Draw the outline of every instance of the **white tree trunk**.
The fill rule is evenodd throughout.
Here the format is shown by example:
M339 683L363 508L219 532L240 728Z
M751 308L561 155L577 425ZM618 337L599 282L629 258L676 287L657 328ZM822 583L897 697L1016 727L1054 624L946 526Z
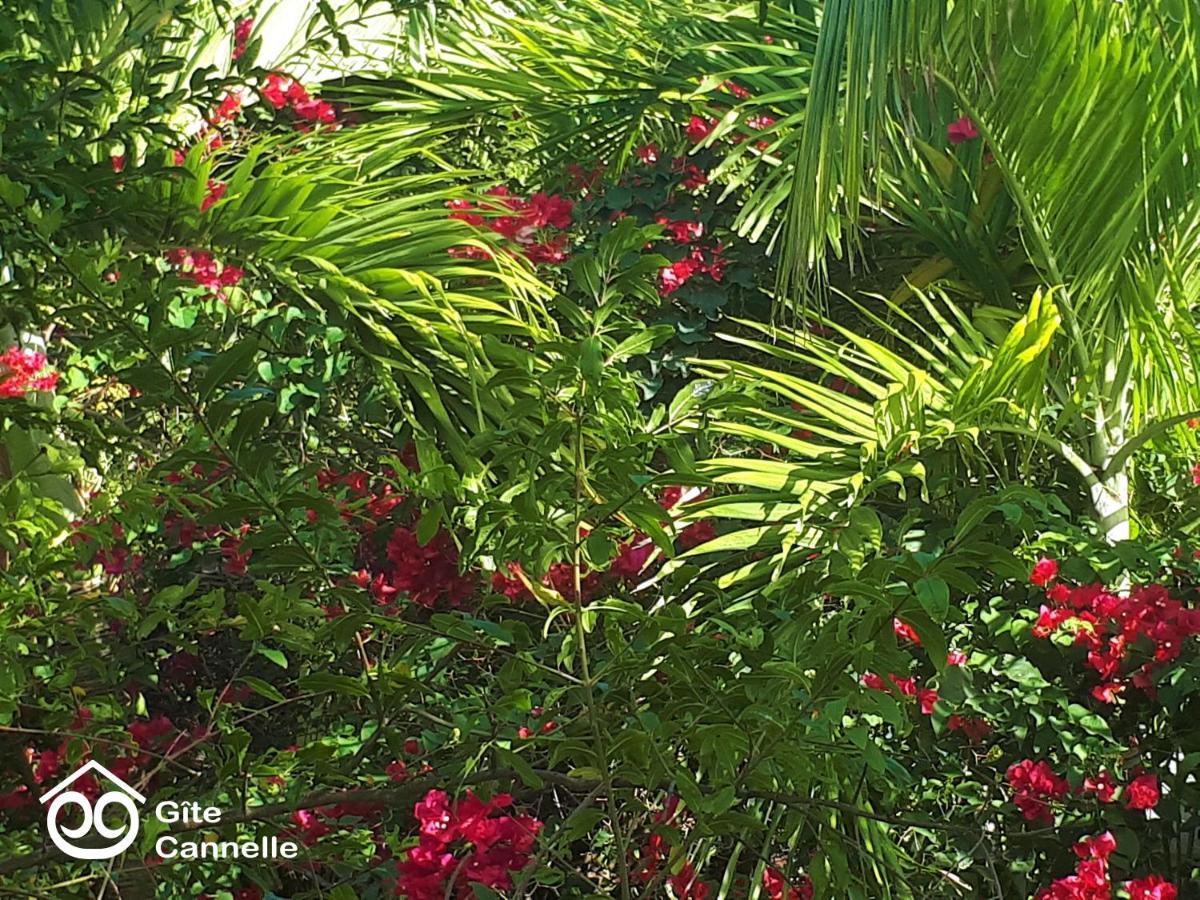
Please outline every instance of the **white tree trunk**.
M1107 481L1093 483L1090 491L1091 499L1101 527L1101 532L1110 545L1130 538L1129 506L1130 500L1129 480L1126 471L1115 472Z

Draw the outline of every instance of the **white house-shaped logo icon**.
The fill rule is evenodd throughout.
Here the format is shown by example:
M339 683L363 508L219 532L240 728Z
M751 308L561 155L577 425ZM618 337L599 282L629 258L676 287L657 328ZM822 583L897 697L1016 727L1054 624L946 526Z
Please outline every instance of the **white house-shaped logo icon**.
M52 841L62 852L75 859L96 860L113 858L129 847L136 838L140 824L138 808L133 801L143 805L147 800L144 796L98 762L91 759L41 798L42 803L50 802L46 815L47 831ZM79 779L92 771L116 787L100 795L94 805L83 793L68 789ZM77 806L82 810L83 822L74 828L60 825L58 821L62 808L70 803ZM125 828L112 828L104 822L104 811L111 806L118 806L125 810L129 821ZM94 841L89 841L89 846L80 846L72 842L93 832L101 839L116 842L105 846L96 846Z

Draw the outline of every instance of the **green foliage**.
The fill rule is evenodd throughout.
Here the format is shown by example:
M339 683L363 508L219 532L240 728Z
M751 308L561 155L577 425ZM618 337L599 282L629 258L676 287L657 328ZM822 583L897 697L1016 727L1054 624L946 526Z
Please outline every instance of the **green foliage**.
M984 4L700 3L319 4L288 22L286 7L131 2L27 5L0 14L0 350L45 351L60 379L52 391L24 387L0 364L0 868L5 888L38 896L458 896L874 898L1030 896L1076 866L1075 840L1113 832L1112 885L1154 873L1194 891L1198 696L1194 341L1192 12L1028 1L1003 11ZM68 860L49 849L38 796L92 758L117 770L149 798L219 807L224 821L189 832L144 812L138 843L108 865ZM164 833L247 840L280 835L300 841L300 860L148 860ZM1149 596L1176 618L1103 645L1108 618L1050 615L1088 584L1107 585L1114 610ZM816 276L834 286L823 313L774 321L773 288ZM1009 767L1041 761L1070 786L1032 812ZM1142 771L1163 786L1152 817L1127 803ZM945 126L966 111L982 135L947 148ZM842 257L844 235L860 228L862 272ZM1086 785L1104 771L1122 791L1111 804ZM1120 663L1101 680L1093 656L1108 646ZM1038 558L1058 560L1057 580L1029 574ZM499 807L472 814L467 789Z

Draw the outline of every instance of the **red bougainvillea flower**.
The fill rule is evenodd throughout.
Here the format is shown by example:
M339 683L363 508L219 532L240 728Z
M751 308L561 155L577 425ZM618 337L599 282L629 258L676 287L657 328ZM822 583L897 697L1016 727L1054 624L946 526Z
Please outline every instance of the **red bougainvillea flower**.
M498 185L484 192L493 199L476 206L468 200L456 199L447 202L451 217L499 234L516 245L511 252L519 252L535 264L559 264L568 258L568 235L561 233L550 233L548 229L565 230L571 226L574 206L573 201L564 196L538 192L526 199L510 194L506 186ZM473 258L486 258L486 250L469 247L451 248L452 255Z
M214 126L233 119L240 113L243 102L241 94L235 91L226 94L219 105L213 110L208 119L209 123Z
M141 747L151 747L160 742L162 738L173 732L175 728L170 719L163 715L159 715L147 720L139 720L132 723L126 728L133 740Z
M200 207L201 213L205 212L221 199L222 199L228 189L228 185L219 181L213 179L209 179L206 188L206 193L201 202Z
M533 595L520 577L524 573L519 563L510 562L504 567L510 575L505 575L501 570L493 574L491 584L494 591L505 596L512 601L521 601L533 599Z
M1108 871L1108 856L1116 849L1116 840L1110 832L1077 843L1073 849L1081 859L1073 875L1058 879L1035 895L1035 900L1111 900L1111 887Z
M692 257L688 257L663 268L659 271L658 282L658 291L660 295L666 297L673 293L683 286L693 275L702 270L702 263Z
M53 391L57 385L60 377L59 373L47 369L47 359L43 353L12 346L0 354L0 398L19 398L31 392L44 391Z
M966 664L967 660L967 654L960 650L951 649L948 653L946 663L949 666L961 666Z
M897 637L907 640L919 646L921 643L920 639L914 628L898 618L893 618L893 629Z
M974 122L968 116L964 116L947 126L947 137L951 144L956 145L978 138L979 134Z
M688 861L684 863L679 872L667 879L668 884L677 900L707 900L711 892L709 885L699 879L692 862Z
M1158 804L1160 797L1160 790L1157 777L1150 773L1143 773L1135 778L1126 786L1124 792L1126 808L1133 810L1147 810L1152 809Z
M1094 794L1100 802L1107 803L1114 802L1117 786L1107 770L1103 770L1095 777L1086 777L1083 784L1083 791Z
M237 286L245 275L244 270L239 266L220 263L210 252L185 248L177 248L165 252L164 256L176 269L178 275L183 279L207 288L211 293L224 297L224 288Z
M259 91L260 95L275 109L281 109L288 104L288 90L292 83L292 79L279 73L270 73L266 77L263 87Z
M701 238L704 232L704 223L685 220L672 220L665 216L659 216L656 220L657 224L661 225L670 237L677 243L690 243Z
M1027 820L1052 824L1054 817L1048 801L1063 799L1071 789L1066 779L1055 774L1047 762L1025 759L1010 766L1005 774L1013 793L1014 802Z
M769 900L812 900L814 888L811 879L808 875L801 875L798 881L793 884L788 883L782 871L772 866L767 866L763 872L763 888Z
M431 790L413 808L419 827L419 843L408 851L397 867L396 895L413 900L440 900L447 895L459 897L474 896L469 884L477 883L496 891L507 891L513 887L512 873L525 868L530 862L532 849L543 823L535 818L523 815L496 815L499 811L513 804L511 795L499 794L489 801L480 801L469 789L463 798L451 803L445 791Z
M654 550L654 544L650 538L640 532L635 534L631 540L620 545L616 556L610 564L608 572L611 576L621 579L627 582L636 582L640 576Z
M236 23L234 31L234 46L232 57L235 60L240 59L244 53L255 23L254 18L243 18Z
M712 133L716 126L718 120L692 115L684 130L687 137L692 143L699 143L703 141Z
M727 80L721 84L721 88L739 99L746 99L751 96L751 92L742 86L731 80Z
M1177 900L1178 890L1174 884L1157 875L1150 875L1144 878L1127 882L1124 887L1129 894L1129 900Z
M640 146L636 148L635 154L642 163L649 165L656 163L660 158L660 150L656 143L651 142Z
M935 705L939 699L938 692L934 689L922 688L917 691L917 696L921 712L925 715L933 715Z
M392 565L391 584L396 590L408 594L413 602L431 609L441 600L453 607L461 606L474 592L474 579L459 573L459 553L448 532L442 529L426 544L422 546L411 528L399 527L393 531L387 545L387 556Z
M947 719L947 729L952 732L961 730L971 743L979 743L986 739L992 732L992 728L988 722L982 718L970 717L954 714Z
M1186 639L1200 633L1200 611L1186 607L1179 600L1169 596L1164 586L1155 584L1136 587L1123 594L1111 593L1098 584L1074 587L1055 586L1046 596L1054 601L1054 607L1043 606L1031 633L1037 637L1047 637L1069 623L1074 623L1074 641L1087 649L1087 665L1099 675L1102 683L1092 691L1094 697L1104 702L1113 702L1128 683L1152 695L1155 690L1155 673L1180 656ZM1132 652L1134 646L1148 643L1153 647L1153 658L1147 662L1142 654Z
M110 158L111 167L114 173L122 173L126 167L127 159L125 155L114 154Z
M1056 560L1044 557L1039 559L1033 568L1029 577L1030 583L1039 586L1046 586L1058 576L1058 564Z
M686 550L699 546L712 540L716 537L715 527L711 520L706 519L687 526L680 533L678 542L681 549Z
M861 677L861 682L865 687L875 690L887 690L887 685L883 678L877 674L872 672L866 672Z
M1107 831L1099 835L1081 840L1073 846L1073 850L1080 859L1085 859L1095 858L1105 860L1115 851L1117 844L1116 839L1111 832Z

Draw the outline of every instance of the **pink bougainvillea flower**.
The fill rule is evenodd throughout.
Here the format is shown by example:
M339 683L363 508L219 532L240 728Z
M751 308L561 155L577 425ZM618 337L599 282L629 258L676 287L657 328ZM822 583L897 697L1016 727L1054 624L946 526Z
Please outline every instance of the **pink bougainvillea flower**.
M751 92L742 86L731 80L727 80L721 84L721 88L739 99L746 99L751 96Z
M1127 809L1136 810L1149 810L1157 806L1160 798L1160 790L1157 777L1150 773L1144 773L1134 778L1124 789L1125 805Z
M898 618L893 618L893 629L896 636L920 646L921 642L919 636L914 628Z
M32 392L45 391L53 391L57 385L60 377L59 373L48 369L46 357L43 353L12 346L0 354L0 398L18 398Z
M961 666L966 664L967 660L967 654L960 650L951 649L948 653L946 663L949 666Z
M968 116L964 116L947 126L947 137L951 144L956 145L978 138L979 134L974 122Z
M1029 577L1030 583L1039 586L1046 586L1058 576L1058 564L1056 560L1044 557L1039 559L1033 568Z
M1191 471L1192 475L1193 484L1200 485L1200 462L1197 462L1193 467Z

